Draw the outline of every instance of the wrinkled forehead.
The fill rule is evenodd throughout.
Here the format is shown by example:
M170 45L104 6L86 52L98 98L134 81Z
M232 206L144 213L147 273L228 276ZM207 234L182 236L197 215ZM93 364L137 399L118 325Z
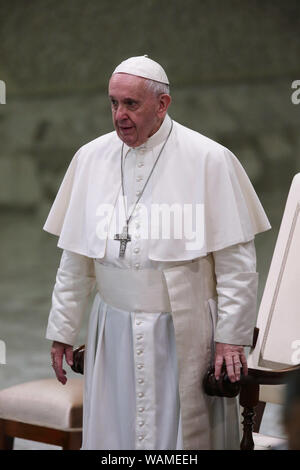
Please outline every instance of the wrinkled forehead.
M147 80L145 78L130 74L124 73L116 73L111 76L109 83L108 92L109 90L109 96L115 96L119 95L121 96L130 94L131 95L136 95L145 94Z

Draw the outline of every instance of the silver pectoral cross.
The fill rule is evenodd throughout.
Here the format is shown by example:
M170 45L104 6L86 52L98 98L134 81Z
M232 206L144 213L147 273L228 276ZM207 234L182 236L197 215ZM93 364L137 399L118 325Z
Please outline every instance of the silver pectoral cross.
M114 236L114 240L116 240L120 241L120 244L119 257L124 257L127 244L127 243L131 241L131 237L128 233L128 227L129 226L125 225L121 234L117 234Z

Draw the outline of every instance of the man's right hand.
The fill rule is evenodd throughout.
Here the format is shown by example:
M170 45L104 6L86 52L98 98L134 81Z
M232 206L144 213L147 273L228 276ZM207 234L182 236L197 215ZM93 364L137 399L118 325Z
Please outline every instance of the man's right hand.
M73 365L73 346L64 343L53 341L51 351L52 366L55 372L58 381L65 385L67 381L66 372L62 367L64 355L68 365L71 366Z

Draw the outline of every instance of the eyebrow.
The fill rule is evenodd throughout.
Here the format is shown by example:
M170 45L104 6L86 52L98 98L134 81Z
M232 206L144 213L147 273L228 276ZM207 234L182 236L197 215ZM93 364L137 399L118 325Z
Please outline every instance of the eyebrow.
M140 101L138 100L130 97L126 97L122 100L125 102L131 101L137 103ZM109 95L109 97L111 100L115 100L117 98L113 97L115 96Z

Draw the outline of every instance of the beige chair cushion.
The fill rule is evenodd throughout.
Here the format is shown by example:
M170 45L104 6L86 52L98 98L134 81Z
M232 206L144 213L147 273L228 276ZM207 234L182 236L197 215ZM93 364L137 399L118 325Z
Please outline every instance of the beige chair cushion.
M254 446L254 450L269 450L274 449L278 447L279 448L286 449L287 447L287 439L265 435L257 433L253 433Z
M20 384L0 391L0 418L38 425L58 429L82 428L82 423L83 379L69 379L64 386L55 379L44 379Z
M263 402L270 403L279 404L283 404L285 385L261 385L260 387L259 400Z

